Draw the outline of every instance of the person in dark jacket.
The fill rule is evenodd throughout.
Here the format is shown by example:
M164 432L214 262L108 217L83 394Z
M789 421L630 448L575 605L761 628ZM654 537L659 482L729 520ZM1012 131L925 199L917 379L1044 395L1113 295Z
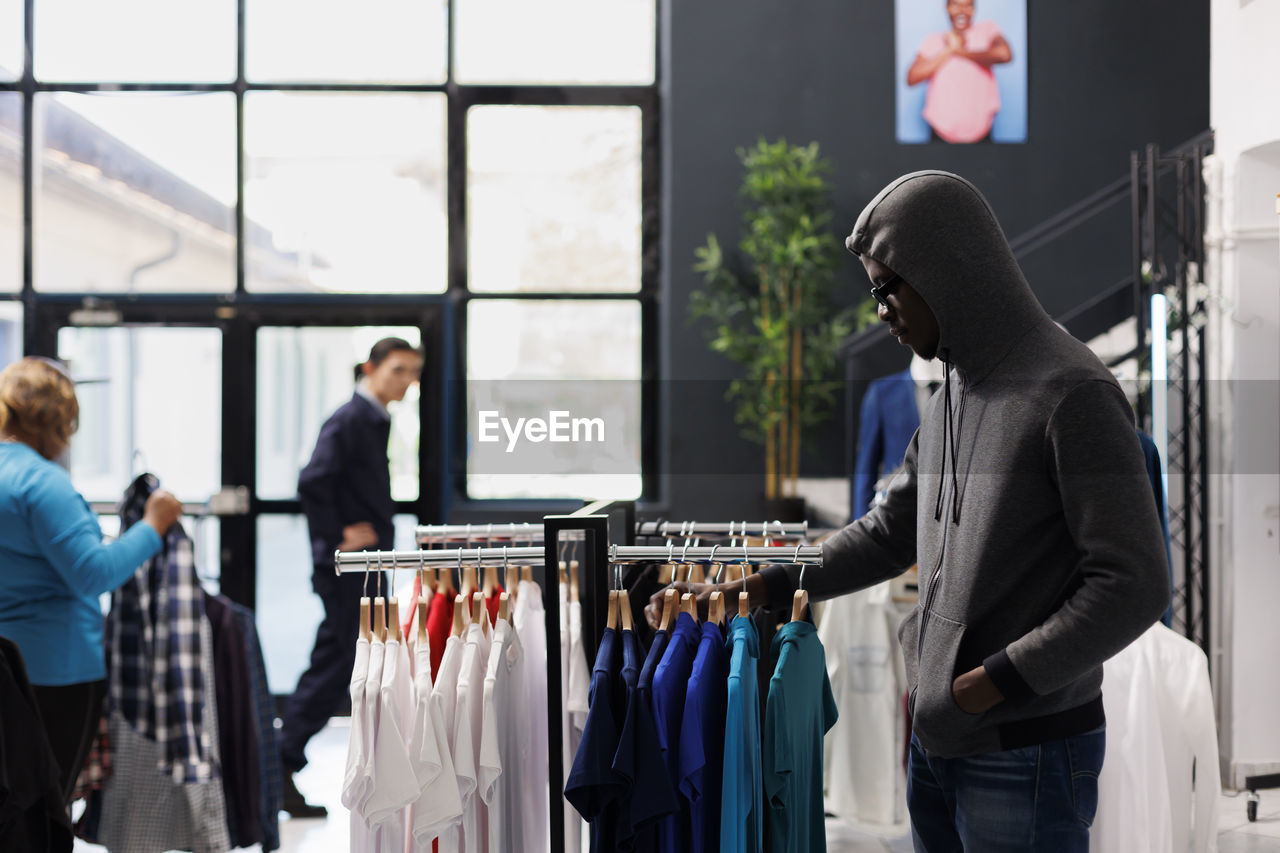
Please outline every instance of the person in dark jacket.
M310 661L284 711L280 736L281 757L285 772L284 810L296 817L318 817L327 814L323 807L306 803L291 779L306 763L305 746L339 709L347 694L354 658L364 574L335 575L333 557L335 550L392 549L394 504L391 493L388 449L391 425L388 403L402 400L410 385L417 381L423 364L419 350L401 338L385 338L374 344L367 361L357 367L358 384L352 398L332 414L322 427L311 459L300 473L298 491L308 525L313 565L313 588L323 603L325 615L318 629Z
M940 358L948 368L943 390L935 393L883 502L823 543L823 566L809 568L803 578L810 600L822 600L870 586L920 564L920 603L899 629L913 718L907 796L916 851L1087 851L1105 745L1101 665L1144 632L1166 609L1169 591L1162 535L1129 404L1114 377L1088 348L1053 323L1027 284L989 204L972 183L944 171L910 173L890 183L863 211L845 245L863 262L890 333L924 359ZM799 566L769 566L745 583L753 606L786 607L798 584Z

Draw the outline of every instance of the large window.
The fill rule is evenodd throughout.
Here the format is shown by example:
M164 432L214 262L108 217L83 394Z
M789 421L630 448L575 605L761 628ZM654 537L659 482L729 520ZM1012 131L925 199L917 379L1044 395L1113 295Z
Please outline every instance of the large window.
M39 93L35 103L38 172L34 204L35 285L38 290L70 292L217 292L235 289L234 205L236 200L235 103L231 93L119 93L103 94Z
M0 91L0 293L20 291L22 284L22 143L23 109L21 95L16 92ZM4 62L0 59L0 72Z
M641 361L656 335L659 158L656 0L372 0L354 4L337 0L0 0L0 365L27 351L70 359L84 414L70 454L74 482L92 501L116 501L135 472L150 468L198 514L214 494L223 516L199 520L204 575L234 598L277 608L262 624L273 687L287 691L304 663L297 639L313 629L319 603L309 597L310 554L295 485L324 418L353 392L353 369L377 338L394 333L427 350L422 381L392 412L392 484L402 539L413 525L510 510L499 501L639 496L656 461L642 455L653 365ZM517 461L493 455L475 417L480 408L517 419L568 410L604 440L575 446L547 445Z
M441 293L446 287L448 225L445 168L445 95L433 93L294 93L254 91L245 98L246 215L248 288L259 291Z
M641 287L641 110L627 107L563 107L487 106L471 108L468 115L468 163L467 185L469 285L472 292L638 292Z

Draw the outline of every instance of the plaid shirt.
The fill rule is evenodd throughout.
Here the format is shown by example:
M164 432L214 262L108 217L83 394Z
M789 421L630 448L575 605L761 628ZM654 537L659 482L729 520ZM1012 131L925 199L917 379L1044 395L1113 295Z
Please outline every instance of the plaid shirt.
M107 716L99 718L98 731L92 742L85 764L78 777L71 801L88 798L93 791L100 790L111 773L111 755Z
M174 525L164 538L162 551L137 570L132 578L114 592L108 621L109 703L141 735L157 743L157 768L179 784L209 780L214 776L210 733L204 723L205 685L201 665L201 622L205 619L204 594L195 570L192 543L179 523ZM131 485L120 508L122 531L141 521L145 501L158 485L154 477L145 474Z

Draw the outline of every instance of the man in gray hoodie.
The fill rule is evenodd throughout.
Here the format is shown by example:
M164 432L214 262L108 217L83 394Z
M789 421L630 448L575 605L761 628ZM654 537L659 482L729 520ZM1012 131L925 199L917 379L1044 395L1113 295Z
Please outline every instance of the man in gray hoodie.
M924 359L941 358L947 368L946 383L934 396L883 503L824 543L822 568L808 568L803 579L811 600L827 599L879 583L919 564L920 604L898 629L907 671L912 720L908 799L916 851L1087 851L1104 745L1101 665L1156 621L1169 603L1169 587L1161 529L1128 402L1115 379L1090 350L1053 323L1028 286L990 206L973 184L951 173L931 171L908 174L890 183L865 207L845 245L863 261L888 330ZM798 585L799 567L773 566L746 582L753 606L786 607Z

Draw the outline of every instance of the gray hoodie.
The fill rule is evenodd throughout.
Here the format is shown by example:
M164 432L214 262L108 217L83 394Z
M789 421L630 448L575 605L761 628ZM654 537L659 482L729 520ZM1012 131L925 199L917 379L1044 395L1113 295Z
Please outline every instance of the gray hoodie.
M932 171L907 174L887 186L862 212L846 245L858 255L867 254L900 275L931 307L940 326L939 357L949 364L948 382L932 399L882 504L826 541L823 566L805 571L805 587L816 601L876 584L919 563L920 604L900 626L915 732L926 752L948 758L1020 747L1091 731L1102 724L1102 662L1142 634L1168 607L1169 589L1161 528L1128 402L1114 378L1090 350L1053 323L1029 288L991 208L973 185L954 174ZM953 678L982 664L1006 699L985 713L968 714L952 698ZM773 567L765 571L770 602L788 600L799 576L795 567Z

